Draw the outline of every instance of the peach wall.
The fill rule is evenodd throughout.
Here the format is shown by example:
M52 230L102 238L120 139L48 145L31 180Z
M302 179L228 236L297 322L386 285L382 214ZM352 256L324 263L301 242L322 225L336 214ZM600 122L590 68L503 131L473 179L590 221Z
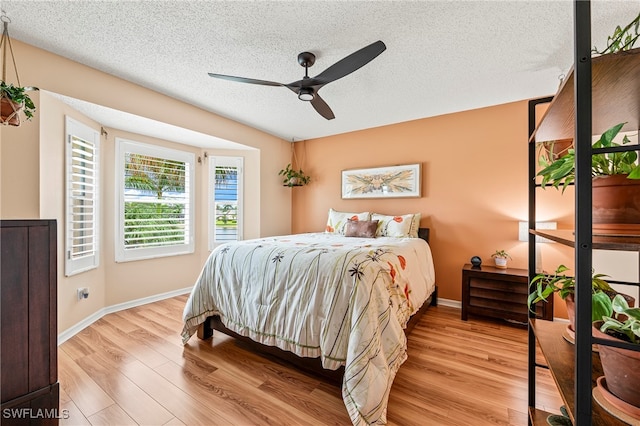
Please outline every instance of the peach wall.
M527 244L518 240L518 221L527 218L527 101L513 103L408 122L296 143L296 152L302 168L311 175L312 181L308 186L293 189L293 232L315 232L324 230L328 208L344 211L373 211L385 214L422 213L421 226L431 228L431 245L435 260L436 278L441 298L459 301L461 297L461 268L474 255L480 255L485 263L492 263L490 256L496 249L505 249L513 256L512 267L527 268ZM346 200L341 199L341 170L420 162L422 166L422 194L421 198ZM572 196L561 197L556 191L545 191L546 200L539 214L545 219L568 223L572 210ZM556 262L567 262L571 254L556 244L546 244L543 253L545 268L555 268Z
M0 217L4 219L39 219L39 192L33 189L39 186L39 166L40 162L39 149L39 133L40 119L39 115L35 115L31 121L23 121L23 126L17 127L0 125L0 185ZM36 91L30 96L39 109L39 95Z

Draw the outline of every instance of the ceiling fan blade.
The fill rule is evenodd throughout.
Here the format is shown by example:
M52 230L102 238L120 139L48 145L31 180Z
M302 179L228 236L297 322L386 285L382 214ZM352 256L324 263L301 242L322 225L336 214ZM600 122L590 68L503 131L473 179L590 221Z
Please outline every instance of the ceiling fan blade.
M212 77L239 82L246 83L262 85L273 86L284 86L284 84L276 82L240 77L225 75L220 74L208 73L208 75Z
M325 118L325 119L330 120L335 118L335 116L331 109L321 97L316 93L314 99L310 101L311 104L317 112Z
M377 41L355 52L339 61L312 79L323 85L341 78L355 71L368 63L375 58L385 50L386 50L386 45L381 41Z

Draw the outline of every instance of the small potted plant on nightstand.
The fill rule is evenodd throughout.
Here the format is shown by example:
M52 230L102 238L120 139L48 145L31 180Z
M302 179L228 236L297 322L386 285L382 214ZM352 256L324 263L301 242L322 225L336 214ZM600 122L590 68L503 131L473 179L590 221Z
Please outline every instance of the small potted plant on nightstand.
M494 259L496 268L505 269L507 268L507 262L512 259L510 255L504 250L497 250L490 256Z

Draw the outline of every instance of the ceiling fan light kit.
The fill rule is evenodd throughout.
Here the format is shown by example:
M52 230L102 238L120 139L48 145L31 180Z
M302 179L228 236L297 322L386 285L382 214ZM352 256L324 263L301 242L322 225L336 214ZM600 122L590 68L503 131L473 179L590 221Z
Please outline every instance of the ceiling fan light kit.
M298 97L300 100L305 101L311 101L313 100L315 96L312 88L302 87L299 92Z
M303 52L298 55L298 63L305 68L305 76L300 80L287 84L269 81L211 73L207 73L212 77L233 81L254 84L272 86L282 86L294 91L300 100L310 102L316 111L327 120L335 118L334 113L325 101L319 96L318 92L324 85L337 80L355 71L370 62L386 49L386 45L381 41L377 41L349 55L328 68L313 78L308 76L308 68L314 64L316 58L314 54L310 52Z

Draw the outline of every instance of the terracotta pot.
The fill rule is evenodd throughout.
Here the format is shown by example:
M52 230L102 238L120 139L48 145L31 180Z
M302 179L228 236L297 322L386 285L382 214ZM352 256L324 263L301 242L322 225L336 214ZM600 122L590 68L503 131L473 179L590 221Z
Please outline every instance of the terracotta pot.
M569 318L569 328L570 332L574 333L575 331L575 305L574 294L568 294L566 298L564 300L566 305L568 320Z
M606 383L606 378L602 376L595 381L597 385L593 392L594 399L608 411L612 409L619 410L616 414L616 417L628 424L639 424L636 420L640 420L640 408L627 403L618 398L610 392ZM602 399L608 403L609 407L603 404L597 397L596 390L600 392ZM627 417L620 414L626 414L630 417Z
M601 176L593 178L592 182L593 190L593 205L592 212L594 229L611 230L636 230L640 231L640 180L636 179L627 179L627 175L612 175L610 176Z
M603 345L599 345L599 350L600 358L605 376L608 390L617 397L629 404L640 408L640 388L637 383L640 383L640 351L635 351ZM601 321L597 321L593 323L592 332L594 336L602 339L614 341L621 340L600 331Z
M22 108L22 105L12 101L5 97L0 97L0 114L1 124L6 124L14 126L20 126L20 121L19 112Z
M573 139L561 139L563 140L558 140L544 143L544 146L547 151L549 158L554 161L568 153L569 149L573 148Z
M570 293L564 300L566 305L568 319L570 324L568 330L569 335L573 338L575 337L575 303L574 294ZM619 293L624 297L630 307L635 306L635 299L631 296L623 293ZM610 294L608 291L607 293L612 300L617 293Z

